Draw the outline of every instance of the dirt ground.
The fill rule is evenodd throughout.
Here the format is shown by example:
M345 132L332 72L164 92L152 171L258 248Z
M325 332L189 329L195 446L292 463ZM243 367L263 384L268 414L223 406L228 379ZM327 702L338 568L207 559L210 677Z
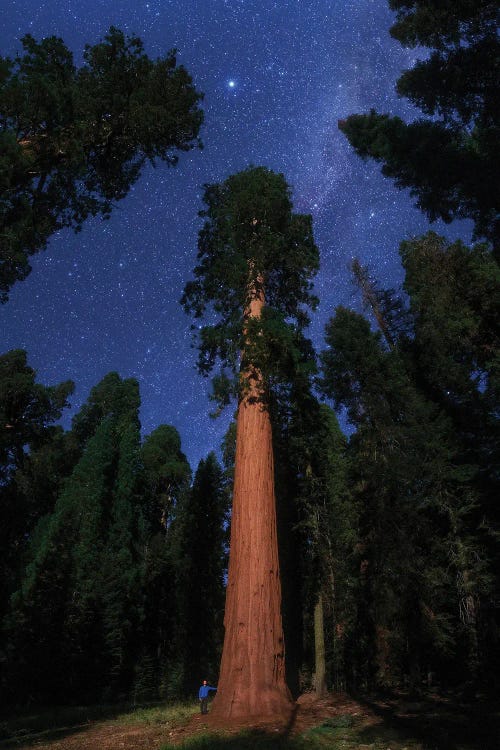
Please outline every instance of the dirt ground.
M305 695L298 699L296 710L288 726L267 720L253 720L250 724L240 723L222 727L210 714L203 716L196 714L182 726L171 729L160 726L118 724L116 720L98 721L83 725L61 729L59 737L53 737L49 740L43 739L36 739L27 744L15 745L18 750L93 750L156 750L166 743L176 744L199 733L223 728L231 733L235 733L247 728L261 729L270 732L286 732L292 734L298 734L336 715L349 714L367 724L380 721L372 710L365 707L347 696L329 696L322 700L317 700L311 695Z
M226 732L236 733L244 729L256 729L272 733L277 732L291 736L302 733L335 717L350 715L357 726L369 734L388 727L402 732L403 736L414 736L426 747L439 749L460 748L475 750L498 750L500 746L500 707L473 705L466 707L458 705L456 701L438 696L430 696L423 700L413 702L404 696L364 698L357 700L346 695L336 694L317 700L312 693L300 697L290 721L287 726L268 720L253 720L251 724L237 723L228 728L226 724L222 725L209 713L206 717L196 713L179 726L120 723L118 719L94 721L81 725L61 728L49 736L32 737L28 744L9 743L8 747L24 750L157 750L166 744L176 745L200 733L222 729ZM0 748L8 746L0 742Z

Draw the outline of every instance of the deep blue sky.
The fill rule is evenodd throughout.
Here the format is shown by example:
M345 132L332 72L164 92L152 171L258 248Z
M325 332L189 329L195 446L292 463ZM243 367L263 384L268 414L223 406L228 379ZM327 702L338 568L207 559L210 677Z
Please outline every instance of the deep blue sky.
M95 44L112 25L141 36L150 57L160 56L173 46L205 96L204 150L182 154L177 168L147 168L129 196L117 206L110 221L90 220L78 236L67 230L52 238L46 251L34 257L32 275L13 289L10 301L0 308L0 351L24 347L41 383L52 384L70 378L76 382L73 411L85 400L91 387L111 370L140 381L142 400L141 420L145 434L163 422L175 425L181 434L183 448L193 467L210 449L218 449L229 417L209 420L208 383L194 371L196 353L191 347L190 322L178 302L195 261L202 184L217 182L253 163L283 172L293 190L295 210L312 214L322 264L316 288L322 302L311 327L312 340L321 349L324 325L338 303L358 307L347 267L354 255L370 266L384 284L394 286L402 280L397 248L402 239L427 231L427 221L412 205L410 197L381 176L378 165L358 159L337 127L338 120L371 107L410 119L418 114L394 94L394 84L402 69L412 66L419 51L404 49L388 35L392 17L385 0L284 0L280 2L257 0L123 0L119 3L108 0L4 0L0 25L0 53L13 56L20 48L19 39L28 31L37 38L55 34L63 38L79 62L85 43ZM446 228L439 224L434 228L450 237L467 236L465 225Z

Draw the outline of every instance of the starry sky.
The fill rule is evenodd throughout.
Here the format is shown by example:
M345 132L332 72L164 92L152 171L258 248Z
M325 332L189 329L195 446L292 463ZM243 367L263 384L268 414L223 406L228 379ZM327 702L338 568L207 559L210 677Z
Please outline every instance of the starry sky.
M353 256L370 266L384 286L397 286L403 278L397 249L401 240L427 231L428 221L413 206L411 198L382 176L378 164L360 161L336 126L347 115L375 109L413 120L419 113L395 94L394 85L401 71L412 66L425 50L405 49L388 35L393 16L384 0L120 0L4 0L0 25L0 53L12 57L20 48L19 39L28 31L38 39L51 35L61 36L80 63L84 45L97 43L112 25L142 38L150 58L162 56L172 47L178 48L178 61L187 67L204 98L203 150L181 154L177 168L147 167L127 198L118 204L110 220L91 219L78 236L65 230L52 237L46 250L33 258L31 275L13 288L9 303L0 307L0 352L24 347L41 383L50 385L70 378L77 383L65 425L96 383L110 370L139 379L142 399L141 421L145 435L164 422L175 426L180 432L183 448L193 468L212 449L218 450L232 412L214 421L210 419L209 382L196 373L189 320L178 302L195 263L203 184L218 182L252 164L283 172L293 191L294 210L312 214L322 264L315 288L321 301L309 332L318 350L322 348L324 325L339 303L360 309L347 268ZM449 237L470 240L470 228L465 222L446 227L439 223L433 228Z

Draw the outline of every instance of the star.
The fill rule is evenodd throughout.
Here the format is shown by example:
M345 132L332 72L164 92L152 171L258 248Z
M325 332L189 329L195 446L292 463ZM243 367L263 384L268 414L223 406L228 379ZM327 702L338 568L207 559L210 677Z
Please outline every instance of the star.
M50 239L46 252L33 256L31 276L14 287L9 303L0 306L1 353L23 346L40 383L51 385L71 378L78 386L72 399L73 414L79 409L91 390L109 370L141 379L141 422L146 435L163 422L177 427L192 467L211 450L218 451L232 410L218 420L210 420L209 382L195 373L196 352L191 346L191 322L178 301L196 263L202 185L216 183L254 163L283 173L291 188L295 211L314 214L314 233L322 261L316 284L322 300L309 331L318 352L324 348L324 326L336 305L352 306L352 287L348 267L352 255L371 265L388 287L398 285L401 274L398 246L402 238L422 234L428 227L425 217L414 208L412 198L380 174L379 166L359 160L337 127L337 120L370 110L391 111L407 119L413 116L394 91L395 80L412 65L415 52L403 49L388 33L394 18L387 4L366 0L335 4L328 0L315 0L310 3L240 2L189 3L189 14L183 0L102 2L70 3L78 17L61 12L62 3L7 0L0 30L0 54L12 57L20 50L19 37L29 30L37 38L60 35L79 61L85 43L96 44L111 24L142 37L147 54L153 59L174 48L205 99L204 150L181 154L176 170L147 164L126 199L120 201L109 220L89 219L78 236L63 228ZM445 235L454 229L439 224L435 230ZM176 405L189 401L180 413Z

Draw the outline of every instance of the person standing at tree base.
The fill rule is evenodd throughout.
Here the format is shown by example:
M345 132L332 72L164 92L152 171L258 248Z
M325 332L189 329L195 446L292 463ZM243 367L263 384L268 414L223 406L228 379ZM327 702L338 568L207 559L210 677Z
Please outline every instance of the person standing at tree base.
M208 685L206 680L202 680L204 681L200 687L199 692L200 708L201 714L208 714L208 701L209 691L213 690L215 692L217 688Z

